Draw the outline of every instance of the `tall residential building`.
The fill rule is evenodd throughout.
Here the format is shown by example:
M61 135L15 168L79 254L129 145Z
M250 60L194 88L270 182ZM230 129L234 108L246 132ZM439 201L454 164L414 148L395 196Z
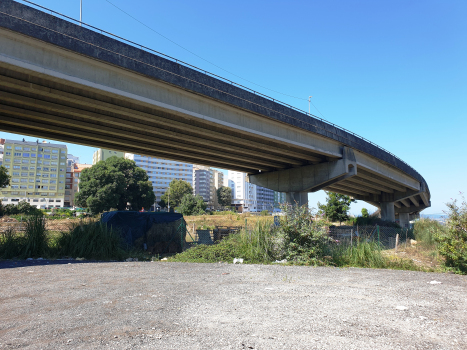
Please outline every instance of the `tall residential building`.
M217 189L223 186L224 176L222 172L211 168L206 166L194 165L193 168L193 186L194 194L202 196L207 205L207 209L217 209L219 205L217 199Z
M103 160L105 160L113 156L116 156L120 158L124 158L124 152L115 151L111 150L103 149L97 149L93 154L93 164L95 164L100 161Z
M264 210L273 211L274 205L274 191L272 190L257 186L246 181L246 174L241 172L233 171L228 170L228 177L227 181L223 181L232 189L233 205L241 212L259 212Z
M79 163L79 157L76 157L68 153L67 158L67 165L65 185L65 192L64 207L71 207L75 206L74 201L75 192L77 192L77 185L74 181L74 175L75 165Z
M280 209L281 204L286 203L286 193L284 192L278 192L274 191L274 209L278 210L279 209Z
M166 191L170 183L174 179L183 180L193 185L193 165L191 164L168 160L152 157L126 153L124 157L135 161L136 165L144 169L147 173L149 177L149 181L152 183L154 192L156 197L156 202L160 201L162 196Z
M83 169L92 167L92 165L90 164L84 164L74 163L73 168L73 201L72 206L77 206L75 202L75 197L77 193L78 191L79 193L79 187L81 175L81 172Z
M10 186L1 189L3 204L16 204L21 201L26 201L38 208L55 207L64 207L67 152L67 147L63 144L57 144L33 142L10 140L2 140L4 153L3 155L2 164L8 171L11 176Z

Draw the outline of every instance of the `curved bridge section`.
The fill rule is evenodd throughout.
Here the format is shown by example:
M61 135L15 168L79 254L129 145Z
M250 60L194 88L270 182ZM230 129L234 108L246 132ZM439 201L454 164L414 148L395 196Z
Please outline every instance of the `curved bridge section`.
M427 184L421 175L400 159L367 140L316 117L205 72L107 35L101 34L94 28L83 27L53 15L10 0L0 2L0 130L70 142L246 172L253 183L288 194L289 201L306 202L306 193L322 189L350 195L379 207L384 219L394 220L397 215L402 223L408 223L410 214L416 214L430 205L430 196Z

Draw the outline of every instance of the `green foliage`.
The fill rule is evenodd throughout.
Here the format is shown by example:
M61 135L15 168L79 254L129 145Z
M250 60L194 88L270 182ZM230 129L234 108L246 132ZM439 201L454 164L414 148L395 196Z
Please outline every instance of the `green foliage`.
M24 245L21 256L24 258L35 257L41 257L47 255L48 251L47 236L46 226L46 222L42 215L35 215L28 218L25 223L26 227L25 228Z
M268 216L269 215L269 211L268 210L264 210L260 212L261 216Z
M266 222L257 222L254 228L250 230L244 230L237 234L233 234L224 239L220 243L213 245L199 245L189 249L182 253L178 254L168 259L171 261L186 262L203 262L210 263L222 261L223 262L232 262L234 258L243 258L245 263L269 263L275 258L274 241L275 243L274 234L270 225Z
M223 186L217 189L217 200L219 204L223 207L226 207L231 205L232 201L232 189L229 187Z
M170 182L169 187L166 192L162 195L161 200L158 204L163 208L167 207L168 202L170 197L170 207L172 208L179 207L182 201L182 198L187 194L193 194L193 190L192 186L188 182L181 180L174 179Z
M320 259L324 254L326 247L330 240L322 221L313 221L313 216L306 206L295 206L285 205L280 208L286 215L281 218L280 224L277 229L277 235L279 239L279 247L281 251L281 257L291 261L306 263L318 263Z
M125 252L122 248L122 241L121 236L118 231L108 226L104 223L98 222L90 222L87 224L73 224L69 232L64 232L58 241L59 251L62 256L79 257L83 257L87 259L98 259L100 260L121 259L125 256Z
M459 206L456 200L447 204L448 210L448 217L445 231L437 231L435 234L435 240L438 244L438 251L445 259L445 265L456 272L460 273L467 274L467 203L463 197L462 202Z
M17 204L18 205L12 204L8 204L3 208L4 215L38 215L38 216L42 215L42 211L31 205L27 202L26 201L22 201Z
M109 210L111 208L116 208L119 210L125 210L129 202L131 210L139 210L143 207L148 209L154 202L155 197L151 182L149 182L147 173L141 168L137 167L135 161L114 156L104 161L100 161L90 168L83 169L80 180L80 190L77 194L75 201L79 206L90 208L93 213L97 213Z
M184 195L178 208L178 210L181 214L185 216L194 215L201 215L205 213L206 209L206 204L201 196L199 195L194 196L191 192Z
M441 225L438 221L424 218L423 219L417 220L414 225L414 235L416 240L429 247L432 247L436 245L436 236L441 234L442 235L445 233L446 229L443 225Z
M24 242L24 238L17 235L11 227L7 231L0 235L0 259L9 259L20 256Z
M8 175L8 171L4 166L0 166L0 188L3 188L9 186L11 176Z
M367 209L366 208L362 208L361 211L362 216L363 218L367 218L369 217L369 213Z
M381 253L381 246L376 242L358 242L352 246L348 245L340 245L331 250L331 254L333 261L336 266L351 266L358 267L381 268L386 267L386 260Z
M342 222L349 218L348 213L349 208L350 210L350 203L355 202L355 200L348 196L331 192L327 192L326 204L322 204L318 202L319 213L325 216L329 220L333 222L337 221Z

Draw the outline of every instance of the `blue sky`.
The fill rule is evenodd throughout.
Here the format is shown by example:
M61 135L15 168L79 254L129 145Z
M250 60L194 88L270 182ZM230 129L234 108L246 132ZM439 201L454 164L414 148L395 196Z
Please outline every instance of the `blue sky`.
M109 0L114 4L154 30L150 30L113 6L106 0L83 0L83 21L230 79L302 109L308 110L307 96L313 95L311 112L367 138L400 157L424 176L430 188L433 205L423 213L441 213L445 208L445 203L467 191L467 35L467 1L415 1L382 0L300 1L184 1ZM79 20L79 0L35 0L39 4ZM81 146L70 146L70 153L80 156L82 162L91 163L93 149ZM324 193L310 194L310 205L315 207L317 201L324 202ZM351 207L352 214L358 214L362 207L373 208L366 203L360 202Z

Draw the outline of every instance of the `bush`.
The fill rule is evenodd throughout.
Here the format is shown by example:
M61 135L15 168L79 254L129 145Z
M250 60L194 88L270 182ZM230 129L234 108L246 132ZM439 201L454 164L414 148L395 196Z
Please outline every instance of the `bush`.
M59 251L62 256L79 257L83 257L87 259L100 259L98 260L122 259L125 255L122 245L122 241L120 233L115 229L106 225L105 223L97 222L90 222L87 224L72 224L69 232L62 233L61 237L58 240Z
M9 259L20 256L23 245L23 237L16 235L13 229L9 228L7 231L0 235L0 259Z
M269 211L268 210L264 210L262 211L261 212L261 216L268 216L269 215Z
M414 225L414 234L415 240L419 241L427 246L431 247L436 245L436 236L445 231L445 227L435 220L427 219L424 218L416 221Z
M318 263L325 254L327 244L331 241L327 233L323 223L320 221L313 221L313 216L306 206L294 206L287 205L280 207L286 216L281 218L280 224L277 230L278 240L278 246L281 251L281 257L290 261L310 263Z
M445 265L456 272L460 273L467 274L467 203L463 197L462 203L459 207L456 200L447 204L448 208L448 217L446 225L446 230L442 231L437 231L435 234L435 240L438 244L438 251L445 259Z

